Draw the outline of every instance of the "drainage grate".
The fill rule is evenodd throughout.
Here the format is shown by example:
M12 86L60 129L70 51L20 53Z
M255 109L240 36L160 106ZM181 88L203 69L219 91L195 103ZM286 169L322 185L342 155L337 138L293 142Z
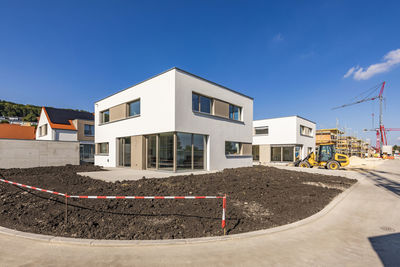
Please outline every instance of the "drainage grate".
M380 229L387 232L395 232L396 230L394 228L387 226L381 226Z

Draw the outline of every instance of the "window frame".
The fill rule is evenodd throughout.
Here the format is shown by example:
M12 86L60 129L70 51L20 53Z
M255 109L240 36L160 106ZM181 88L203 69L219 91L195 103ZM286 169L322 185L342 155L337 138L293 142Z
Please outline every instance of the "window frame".
M259 137L259 135L268 136L269 134L269 126L260 126L258 127L254 127L254 135L258 135ZM266 133L257 133L257 130L265 130L268 132Z
M109 153L109 142L103 142L99 143L96 143L96 144L98 147L98 151L96 151L96 155L108 155ZM102 150L102 145L105 145L106 151L107 152L101 152Z
M139 98L132 101L128 102L127 103L127 118L129 118L136 117L141 115L141 99ZM139 112L138 114L130 115L131 111L131 104L136 103L138 102L139 104Z
M84 124L84 136L86 136L90 137L94 136L94 129L95 131L94 125L90 124ZM88 127L93 129L92 130L91 133L93 134L87 134L86 131L86 126L90 126Z
M241 142L231 141L225 141L225 155L228 156L237 156L242 155L242 144ZM234 144L238 144L237 151L238 152L233 153L229 153L229 151L227 151L227 144L229 143Z
M300 135L303 136L309 137L313 137L313 132L314 132L312 128L304 125L300 125ZM308 132L307 134L305 130L308 130ZM303 130L304 128L304 132L303 134Z
M231 120L238 121L242 121L242 107L232 104L229 103L229 119ZM238 119L235 119L234 116L235 112L235 108L237 108L238 112ZM231 110L231 106L232 108L232 113Z
M214 98L207 96L194 92L192 92L192 111L204 114L213 115L214 117L213 106ZM209 112L206 112L202 111L201 97L209 100L210 102ZM196 109L194 109L193 102L193 96L197 96L197 105Z
M110 121L110 109L106 109L102 111L100 111L100 123L102 124L109 123ZM105 114L108 113L108 121L105 121Z
M48 133L48 126L47 126L48 124L47 123L42 125L39 127L39 137L42 137L47 135ZM46 133L43 133L44 132Z

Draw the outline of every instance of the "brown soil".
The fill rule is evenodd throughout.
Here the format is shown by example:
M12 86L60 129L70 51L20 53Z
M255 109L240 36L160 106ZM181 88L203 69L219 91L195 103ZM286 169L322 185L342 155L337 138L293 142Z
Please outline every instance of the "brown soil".
M227 234L234 234L269 228L294 222L310 216L321 210L337 195L357 181L341 177L320 175L260 166L249 168L228 169L218 173L190 176L178 176L161 179L142 179L138 181L127 181L111 183L80 176L75 172L99 170L99 167L89 166L46 167L26 169L9 169L0 171L9 180L73 195L177 195L220 195L227 194ZM222 235L221 226L222 200L117 200L95 199L68 199L68 224L64 223L65 207L64 198L45 193L21 188L0 182L0 225L5 227L27 232L68 237L100 239L122 239L129 240L193 238L198 237Z

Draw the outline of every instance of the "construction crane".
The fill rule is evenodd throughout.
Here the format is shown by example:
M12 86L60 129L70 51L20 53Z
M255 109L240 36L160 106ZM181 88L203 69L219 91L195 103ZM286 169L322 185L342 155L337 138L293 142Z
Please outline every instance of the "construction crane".
M386 136L386 132L388 129L385 130L385 128L383 124L383 101L384 99L383 94L386 82L384 80L384 82L375 86L363 93L367 95L363 98L357 101L347 104L332 108L332 110L333 110L350 106L362 103L369 101L379 100L379 128L377 129L373 129L373 131L376 131L377 137L377 141L376 145L377 153L380 153L381 149L384 144L387 144ZM376 90L380 85L380 90L378 95L376 96L371 97L371 96Z
M382 135L381 132L380 128L372 129L364 129L364 131L371 131L376 132L376 145L375 149L378 154L381 150L381 142L383 146L384 145L387 145L387 132L394 131L400 131L400 128L386 128L384 126L382 131L383 133Z

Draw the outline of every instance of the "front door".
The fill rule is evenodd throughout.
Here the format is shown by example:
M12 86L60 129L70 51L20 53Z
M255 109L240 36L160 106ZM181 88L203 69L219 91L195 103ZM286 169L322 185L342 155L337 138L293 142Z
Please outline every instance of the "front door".
M130 167L131 165L131 138L129 137L125 137L123 138L118 138L118 152L119 150L118 159L118 165L124 167Z

